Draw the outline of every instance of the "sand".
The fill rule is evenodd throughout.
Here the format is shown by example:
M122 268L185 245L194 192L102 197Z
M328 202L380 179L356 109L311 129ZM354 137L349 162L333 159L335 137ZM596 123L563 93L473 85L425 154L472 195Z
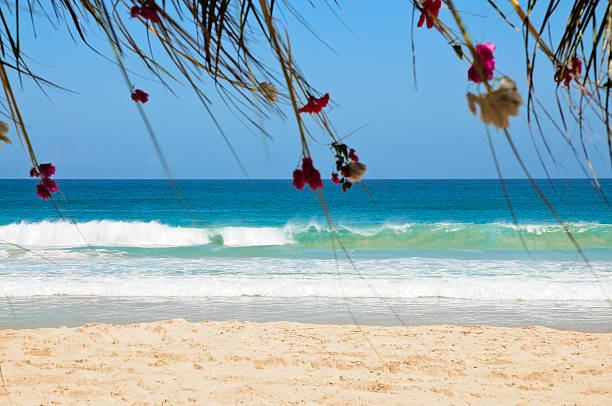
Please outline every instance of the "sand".
M191 323L182 319L127 325L89 324L82 327L0 331L0 362L3 380L0 389L0 405L156 405L285 404L510 405L612 405L612 334L593 334L554 330L542 327L512 328L477 326L366 327L304 324L287 322L257 323L235 321Z

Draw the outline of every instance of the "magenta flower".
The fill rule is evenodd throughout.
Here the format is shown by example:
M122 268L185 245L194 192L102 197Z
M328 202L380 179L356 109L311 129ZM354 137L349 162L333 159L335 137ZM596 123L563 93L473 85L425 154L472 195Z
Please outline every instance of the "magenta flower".
M37 185L37 196L42 198L44 200L51 197L51 193L49 189L42 183L38 184Z
M491 43L485 43L476 45L476 51L479 59L482 65L483 71L485 75L487 80L493 79L493 74L495 67L495 62L493 54L496 48L495 44ZM481 83L482 79L479 73L478 68L475 61L471 66L468 71L468 80L472 81L476 83Z
M133 6L130 10L130 15L133 19L134 18L140 15L141 11L140 7L136 6Z
M130 10L130 15L133 19L139 16L147 20L149 20L153 23L159 22L159 17L157 13L153 8L146 6L139 7L134 5Z
M323 185L319 171L313 168L310 172L307 181L309 184L310 188L314 191L315 191L319 188L323 188Z
M355 149L350 149L349 154L349 159L350 159L355 162L359 162L359 158L355 153Z
M55 166L50 163L46 163L44 164L39 164L38 169L35 167L31 168L30 173L30 177L35 177L42 176L42 180L37 186L37 195L44 200L51 197L51 193L54 193L58 191L58 188L55 180L50 179L51 176L55 174L56 170Z
M54 193L58 191L58 187L57 186L56 181L49 178L43 178L42 182L41 183L49 192Z
M293 173L293 184L298 190L302 190L305 184L305 182L304 175L302 170L296 169Z
M132 100L136 102L147 103L149 99L149 94L139 89L136 89L131 95Z
M418 22L417 27L421 27L426 20L428 29L432 28L434 25L435 18L438 18L439 10L441 6L441 0L425 0L422 5L423 13L422 13Z
M331 180L334 182L332 183L338 184L340 183L339 174L334 172L333 174L332 172Z
M348 178L351 176L351 171L349 166L347 165L346 165L342 167L341 166L341 170L343 177Z
M314 168L311 158L303 158L302 165L302 169L296 169L293 173L293 184L298 190L302 190L305 184L309 184L310 188L315 191L319 188L323 188L323 181L322 183L320 172Z
M51 163L47 163L45 164L40 164L39 167L40 173L44 178L48 178L55 174L56 168Z
M155 23L159 22L159 17L156 11L152 8L145 6L144 6L140 8L140 14L144 19L149 20L153 23Z

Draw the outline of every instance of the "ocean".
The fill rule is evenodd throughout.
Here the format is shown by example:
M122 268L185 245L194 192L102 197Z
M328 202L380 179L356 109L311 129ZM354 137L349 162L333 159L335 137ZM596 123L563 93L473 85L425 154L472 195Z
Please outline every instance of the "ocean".
M356 185L346 193L329 181L323 189L330 216L326 216L316 195L309 190L296 191L288 180L177 180L177 190L166 180L57 180L64 196L56 193L57 207L36 197L35 180L0 180L0 328L74 326L91 322L127 323L182 317L192 321L211 320L292 321L349 324L484 324L514 326L543 325L555 328L600 332L612 332L612 209L587 180L559 180L538 182L590 261L586 263L527 180L506 180L513 208L528 250L523 247L498 180L372 180ZM603 192L612 197L612 180L601 180Z

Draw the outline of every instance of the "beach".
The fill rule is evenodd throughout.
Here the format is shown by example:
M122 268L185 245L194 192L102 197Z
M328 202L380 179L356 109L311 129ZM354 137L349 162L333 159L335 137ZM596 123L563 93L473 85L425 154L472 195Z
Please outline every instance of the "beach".
M322 325L286 322L260 323L237 321L190 323L182 319L124 325L90 324L74 328L0 330L0 358L3 380L0 398L5 405L90 405L281 404L393 404L401 405L472 404L606 405L612 396L612 334L598 334L556 330L543 327L510 328L482 326L403 326L387 327L344 325Z
M61 180L70 220L60 219L54 207L33 195L34 181L1 179L0 220L0 405L45 405L334 404L463 405L499 404L604 405L612 396L612 213L586 180L555 180L555 190L539 182L567 224L559 225L526 180L508 180L507 185L519 226L513 224L498 180L368 180L368 191L353 187L349 196L326 180L326 202L334 221L330 226L315 195L297 190L286 180L177 180L177 184L190 207L183 206L166 180ZM566 226L589 259L588 265L567 237ZM601 185L612 195L612 180L603 179Z

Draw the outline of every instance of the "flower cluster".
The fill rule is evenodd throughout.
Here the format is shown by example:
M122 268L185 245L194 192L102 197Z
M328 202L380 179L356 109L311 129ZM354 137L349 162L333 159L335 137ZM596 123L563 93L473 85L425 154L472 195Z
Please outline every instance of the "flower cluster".
M58 188L55 180L50 179L51 176L55 174L56 167L49 163L38 165L38 168L34 167L30 170L30 177L42 177L41 182L37 186L37 196L41 197L44 200L51 197L51 193L54 193L58 191Z
M323 97L319 98L315 98L314 96L310 96L308 103L299 109L298 108L298 113L321 113L322 108L326 107L329 101L329 93L326 93Z
M148 102L149 98L149 94L139 89L135 89L135 90L131 95L132 100L136 102L140 102L144 104L144 103Z
M332 172L331 179L335 184L342 184L342 188L345 193L347 189L351 188L353 183L360 181L366 170L366 165L359 162L359 158L356 154L354 149L350 149L344 144L333 143L332 146L336 153L336 172Z
M437 19L441 5L441 0L425 0L422 4L423 13L421 15L417 25L418 27L422 27L425 21L428 23L426 25L428 29L433 28L435 19L436 17Z
M582 68L582 62L580 58L574 57L570 62L569 66L560 67L556 72L554 76L555 82L559 83L563 82L563 87L567 87L570 83L572 79L581 74Z
M144 6L133 6L130 10L130 15L133 19L139 16L146 20L150 20L153 24L159 22L159 17L156 11L152 7Z
M323 188L323 184L321 179L320 172L314 168L311 158L303 158L302 163L302 169L296 169L293 173L293 184L298 190L302 190L304 188L305 184L309 184L309 186L314 192L319 188Z
M495 62L493 54L496 48L495 44L491 43L484 43L482 44L476 45L476 52L480 61L482 65L483 72L487 80L493 79L493 73L495 69ZM470 67L468 71L468 80L472 81L476 83L480 83L483 79L480 75L476 60L474 62Z

